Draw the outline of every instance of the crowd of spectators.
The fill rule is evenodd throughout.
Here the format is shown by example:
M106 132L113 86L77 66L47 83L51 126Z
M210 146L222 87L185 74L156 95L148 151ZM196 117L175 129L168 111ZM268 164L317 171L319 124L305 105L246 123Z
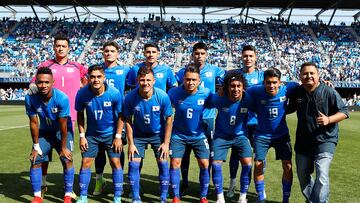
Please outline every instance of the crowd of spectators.
M25 95L27 94L28 90L27 88L16 88L14 89L10 88L6 89L0 88L0 100L25 100Z
M355 93L352 97L343 98L343 102L344 102L346 106L359 106L360 108L360 95L359 95Z

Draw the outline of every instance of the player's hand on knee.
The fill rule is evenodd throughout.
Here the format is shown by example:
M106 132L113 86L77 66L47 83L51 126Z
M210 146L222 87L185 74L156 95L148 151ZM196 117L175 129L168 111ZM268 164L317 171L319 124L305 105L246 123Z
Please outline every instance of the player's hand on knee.
M34 164L38 155L42 156L43 154L43 153L40 147L39 143L35 143L34 145L33 143L33 149L30 155L29 159L34 162L32 163Z
M66 147L62 147L60 154L61 157L65 157L67 159L71 161L72 159L72 154L70 150Z
M112 147L115 153L121 153L123 151L123 147L122 140L121 138L115 138L113 141Z
M169 144L163 143L162 143L158 149L158 151L160 151L161 152L160 157L161 160L165 160L168 159L169 155Z
M139 153L135 145L133 144L129 144L128 151L128 157L129 161L132 161L134 157L135 153L138 154L139 154Z
M28 95L34 95L38 93L38 89L35 83L30 83L28 91Z
M88 147L88 143L86 138L85 137L81 137L80 140L79 147L80 145L80 150L83 152L87 151Z

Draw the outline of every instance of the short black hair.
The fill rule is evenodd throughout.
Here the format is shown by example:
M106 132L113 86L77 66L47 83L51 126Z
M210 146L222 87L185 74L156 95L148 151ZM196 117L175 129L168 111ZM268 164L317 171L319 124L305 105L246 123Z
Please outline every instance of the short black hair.
M226 95L229 87L230 87L230 83L233 81L238 81L242 83L244 89L248 88L247 87L247 82L243 75L239 71L233 70L229 70L224 79L224 87L225 93Z
M149 47L153 47L157 49L157 51L161 51L160 50L157 44L153 43L146 43L144 46L144 51Z
M36 76L42 74L48 74L52 76L53 76L52 70L48 67L40 67L37 69Z
M271 67L273 68L269 68L265 71L264 72L264 80L268 77L275 77L279 78L280 81L281 77L281 73L278 69Z
M192 51L194 52L198 49L203 49L207 51L208 49L207 45L206 44L202 42L200 42L196 43L193 47L193 50Z
M104 67L102 65L96 64L91 66L88 68L88 74L90 75L93 71L98 70L105 74Z
M118 52L119 50L120 52L120 45L114 41L108 41L104 43L102 48L103 50L108 46L112 46L116 48Z
M305 68L303 67L310 66L314 66L318 72L318 68L316 64L312 62L306 62L301 65L300 72Z
M70 41L68 37L62 34L59 34L55 36L54 41L54 47L56 43L56 41L61 40L66 40L68 44L69 45L70 45Z
M152 74L154 77L154 73L152 69L153 68L143 65L145 66L141 66L138 71L137 74L137 76L138 78L146 75L147 74Z
M196 73L200 75L200 71L199 66L198 68L195 64L191 63L189 64L185 67L184 75L188 72L192 73Z
M246 51L254 51L256 55L256 48L254 46L250 45L245 45L242 50L242 54L243 53Z

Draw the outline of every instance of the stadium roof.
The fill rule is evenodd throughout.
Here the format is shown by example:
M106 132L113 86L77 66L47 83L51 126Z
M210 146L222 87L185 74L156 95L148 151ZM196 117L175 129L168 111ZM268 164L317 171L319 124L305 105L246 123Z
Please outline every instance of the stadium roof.
M0 3L1 6L14 5L67 5L90 6L108 6L112 5L133 6L153 6L192 7L204 7L202 6L211 7L247 7L270 8L321 8L326 9L335 7L339 9L360 9L360 1L356 0L285 0L180 0L160 0L158 1L150 0L81 0L2 0Z

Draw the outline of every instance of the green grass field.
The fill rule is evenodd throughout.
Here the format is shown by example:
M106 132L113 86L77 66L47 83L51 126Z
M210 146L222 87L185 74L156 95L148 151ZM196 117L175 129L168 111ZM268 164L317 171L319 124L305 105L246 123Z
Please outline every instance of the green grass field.
M0 203L17 202L29 202L32 198L32 191L29 179L29 165L28 157L31 147L31 138L28 126L28 120L23 106L0 106L0 157L1 161L0 168ZM360 178L360 150L359 146L360 142L360 112L352 112L349 119L342 122L340 126L340 141L335 154L331 169L331 185L330 202L342 203L347 202L351 203L360 202L360 185L358 181ZM143 202L158 202L159 195L158 194L157 167L152 152L148 149L141 177L141 193ZM281 175L282 171L280 161L274 161L274 151L270 150L267 161L267 167L265 176L266 184L267 202L281 202L282 197L281 186ZM63 191L62 174L62 168L55 152L49 168L48 182L51 183L46 196L44 202L62 202ZM199 190L198 177L198 168L194 158L191 163L189 175L190 177L190 194L181 199L184 202L198 202L198 194ZM106 194L98 197L89 196L90 202L112 202L111 170L109 165L106 165L105 177L107 181ZM296 166L294 166L294 180L290 202L305 202L300 192L299 185L296 174ZM296 116L292 113L287 120L293 138L296 124ZM79 149L75 146L74 160L76 171L79 171L81 158ZM224 189L227 190L228 182L228 163L224 164ZM256 198L253 181L250 187L249 202L254 202ZM132 202L128 197L129 187L126 183L124 189L123 202ZM215 202L214 188L211 186L209 198L210 202ZM79 190L78 183L78 175L76 174L74 185L74 190L77 194ZM89 192L93 192L94 184L94 180L89 187ZM238 196L235 196L232 201L227 199L227 202L236 202ZM75 140L77 146L78 135ZM127 174L127 163L125 171ZM294 143L294 137L291 141Z

